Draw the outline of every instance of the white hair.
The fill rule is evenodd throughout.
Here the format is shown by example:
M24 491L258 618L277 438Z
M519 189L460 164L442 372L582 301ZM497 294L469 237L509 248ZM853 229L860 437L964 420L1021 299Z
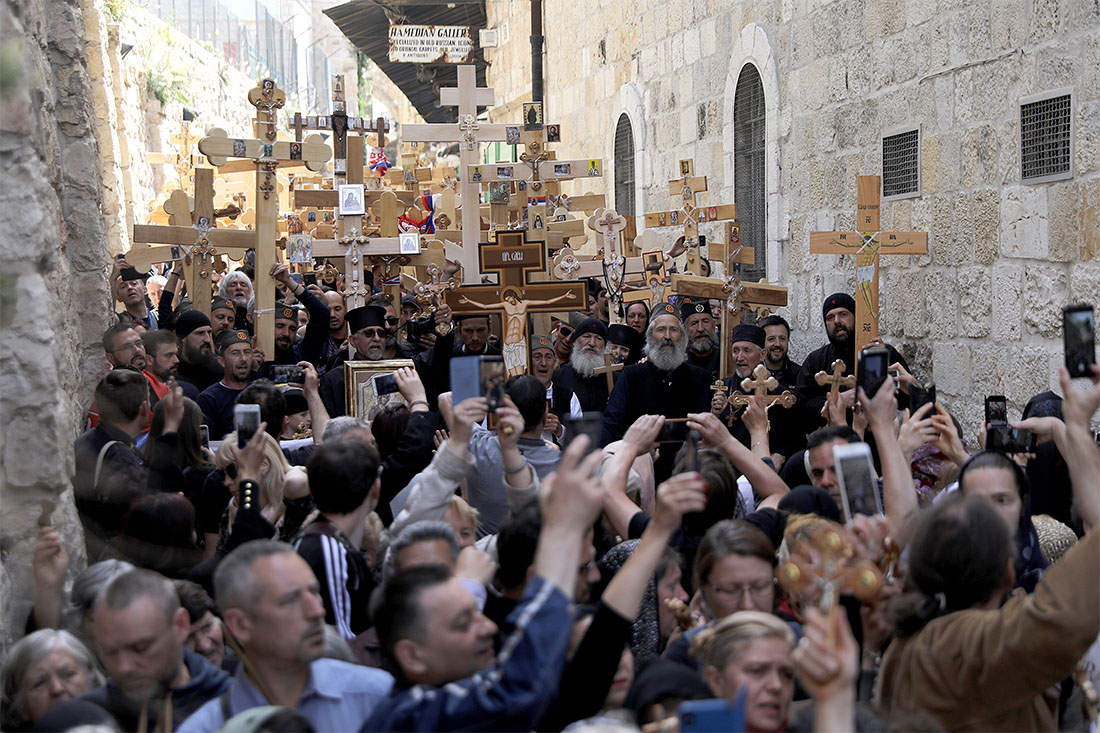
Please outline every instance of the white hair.
M663 344L658 342L654 335L654 327L657 320L667 314L661 314L649 321L646 332L646 342L644 351L649 360L659 371L671 372L687 361L688 335L682 324L678 322L681 337L674 343L675 350L671 352L666 351L661 348Z
M239 280L243 280L248 283L250 292L254 292L252 280L242 270L235 270L227 273L221 280L218 285L218 294L219 296L228 298L227 291L230 284Z

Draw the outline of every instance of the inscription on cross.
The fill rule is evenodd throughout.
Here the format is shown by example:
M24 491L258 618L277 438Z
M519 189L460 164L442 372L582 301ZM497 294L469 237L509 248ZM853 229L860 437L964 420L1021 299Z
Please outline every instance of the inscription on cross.
M857 232L811 232L809 251L814 254L855 254L857 262L857 283L855 325L856 336L855 347L857 354L871 340L878 337L879 307L879 255L918 255L927 253L927 234L923 232L880 232L880 176L859 176L857 182Z
M586 291L584 282L528 282L529 275L546 269L546 255L544 242L527 240L525 231L496 231L496 243L481 245L479 269L484 272L497 274L500 282L495 285L464 285L456 290L444 292L445 301L455 315L492 312L501 314L504 326L503 355L509 375L523 374L527 370L528 358L527 351L528 313L578 309L586 303Z

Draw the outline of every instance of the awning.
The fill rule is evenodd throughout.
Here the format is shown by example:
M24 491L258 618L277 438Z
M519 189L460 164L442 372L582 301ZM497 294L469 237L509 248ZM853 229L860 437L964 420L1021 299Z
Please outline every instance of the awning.
M486 85L484 53L477 43L479 29L485 28L487 20L484 0L428 0L355 0L324 10L359 52L365 53L404 93L427 123L457 122L457 107L439 107L439 87L457 86L457 66L452 64L436 64L426 65L390 62L388 56L390 18L402 24L470 26L475 45L473 54L479 88Z

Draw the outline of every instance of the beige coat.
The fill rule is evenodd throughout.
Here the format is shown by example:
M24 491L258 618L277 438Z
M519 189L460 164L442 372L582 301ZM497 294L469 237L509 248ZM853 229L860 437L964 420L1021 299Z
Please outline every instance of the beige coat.
M1047 572L1032 595L1012 598L997 611L965 610L935 619L913 637L895 639L883 659L878 700L883 709L900 712L923 709L939 720L948 731L974 731L1057 730L1056 720L1044 698L1044 690L1071 675L1077 663L1100 633L1100 529L1094 529Z

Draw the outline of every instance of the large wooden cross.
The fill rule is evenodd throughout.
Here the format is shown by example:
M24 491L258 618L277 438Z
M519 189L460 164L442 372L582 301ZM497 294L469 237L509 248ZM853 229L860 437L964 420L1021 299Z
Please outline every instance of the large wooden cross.
M714 391L723 394L726 398L727 405L732 408L746 407L754 397L759 397L766 414L773 407L778 405L786 409L792 408L798 399L788 389L779 394L768 394L779 386L778 380L772 376L764 364L758 364L751 376L743 379L740 383L741 392L736 392L730 395L724 382L720 379L710 388ZM732 425L735 414L731 411L727 424Z
M927 253L927 234L923 232L880 232L880 176L859 176L857 182L857 231L837 232L811 232L809 251L814 254L855 254L857 261L857 283L855 323L855 349L857 354L870 340L878 337L879 307L879 255L918 255Z
M595 374L604 374L606 378L609 395L614 387L614 372L621 371L625 365L621 362L613 362L611 354L606 352L603 354L604 366L595 368L594 371Z
M194 173L194 209L192 213L188 194L180 189L175 190L165 207L169 212L169 225L133 225L132 241L135 245L127 254L127 262L140 271L147 271L153 263L174 260L177 253L184 263L184 277L193 308L209 316L212 296L211 274L215 267L215 257L230 250L242 256L245 250L256 247L256 232L236 229L216 229L214 202L213 168L195 168ZM143 244L156 244L168 246L139 246Z
M459 86L440 88L440 106L458 106L458 123L413 124L403 125L401 129L402 139L406 141L435 142L459 142L461 165L461 180L460 185L462 246L460 263L463 268L464 282L479 282L481 274L479 269L481 233L480 220L480 184L469 179L468 166L478 163L480 142L506 141L506 125L481 123L477 119L477 107L492 106L495 101L493 88L477 88L475 65L460 65L457 70Z
M646 213L644 219L647 228L683 225L687 272L697 275L702 275L701 256L699 250L698 223L703 222L736 219L736 204L696 207L696 194L707 191L707 176L694 176L693 159L679 160L680 178L669 181L669 192L674 202L678 200L682 203L679 208L666 211Z
M500 313L503 321L503 348L505 364L510 376L525 373L528 362L527 346L528 313L547 311L579 310L587 304L584 282L529 282L529 274L543 271L546 267L546 253L543 241L528 241L525 230L507 231L496 231L496 243L481 244L479 270L499 275L499 283L495 285L464 285L456 290L443 292L447 304L456 315Z
M285 95L271 79L265 79L248 93L248 100L257 109L254 124L255 139L230 138L224 130L215 128L199 141L199 149L213 165L220 167L232 159L252 161L256 177L255 252L256 258L254 288L255 305L254 324L259 347L269 358L274 356L274 322L275 282L268 274L277 261L276 240L278 236L279 208L276 192L276 172L281 163L304 164L309 170L318 171L333 155L319 134L313 135L303 142L277 142L277 113L285 104Z
M837 359L831 365L831 374L824 371L820 371L815 374L815 380L818 385L823 386L829 385L830 397L834 402L838 400L841 387L848 389L854 388L856 384L856 378L854 375L848 376L843 376L846 366L843 360Z

